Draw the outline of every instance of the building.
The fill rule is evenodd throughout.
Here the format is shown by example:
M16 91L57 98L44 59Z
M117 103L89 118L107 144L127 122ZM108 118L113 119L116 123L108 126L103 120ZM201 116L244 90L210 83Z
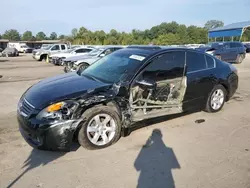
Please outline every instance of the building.
M64 40L49 40L33 41L11 41L4 39L0 39L0 48L5 49L8 45L9 42L26 43L29 47L38 49L39 48L43 45L41 44L50 44L63 43L68 43L66 44L70 43Z

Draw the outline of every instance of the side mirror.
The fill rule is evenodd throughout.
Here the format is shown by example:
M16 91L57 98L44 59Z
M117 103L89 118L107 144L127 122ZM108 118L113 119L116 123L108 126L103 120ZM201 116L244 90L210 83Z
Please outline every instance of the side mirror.
M104 57L106 55L104 54L100 54L100 57Z
M137 83L144 86L152 88L155 86L155 82L152 80L146 79L142 79L144 80L139 80L135 82Z

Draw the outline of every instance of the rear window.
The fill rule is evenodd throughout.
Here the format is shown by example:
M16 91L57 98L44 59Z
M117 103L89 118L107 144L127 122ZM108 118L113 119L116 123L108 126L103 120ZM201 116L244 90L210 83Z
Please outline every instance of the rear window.
M214 68L215 66L215 62L213 58L209 56L205 55L207 56L205 56L207 64L207 68Z
M206 63L204 54L193 52L187 52L186 60L187 66L187 72L192 72L206 69Z

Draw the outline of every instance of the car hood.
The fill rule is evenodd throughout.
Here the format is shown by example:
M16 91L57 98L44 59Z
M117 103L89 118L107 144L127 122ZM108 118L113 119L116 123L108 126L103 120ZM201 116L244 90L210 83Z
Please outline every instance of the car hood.
M96 56L90 56L86 54L87 55L82 55L70 57L65 59L65 61L76 61L86 59L94 58Z
M48 50L42 49L38 49L34 51L36 52L43 53L44 52L48 52Z
M24 98L37 109L42 109L46 107L50 104L68 99L76 98L86 93L100 91L108 89L112 84L109 84L97 81L87 77L76 74L78 73L72 72L74 73L69 73L60 75L50 78L41 81L29 88L24 95Z

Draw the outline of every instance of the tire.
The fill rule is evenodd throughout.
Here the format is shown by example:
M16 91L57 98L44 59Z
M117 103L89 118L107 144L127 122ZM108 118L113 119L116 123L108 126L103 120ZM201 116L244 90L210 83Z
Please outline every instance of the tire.
M241 64L244 59L245 58L243 54L238 54L237 57L236 62L237 64Z
M78 136L78 140L81 146L87 149L92 150L105 148L117 142L119 139L121 135L121 119L116 109L112 106L96 106L94 107L89 109L84 112L82 116L84 119L84 121L79 131ZM106 124L102 122L107 119L102 120L100 117L105 115L110 116L110 121L105 125L109 126L103 126ZM99 119L101 122L100 126L96 123L96 119ZM107 128L104 129L110 129L111 131L106 130L106 131L101 129L105 127ZM103 138L103 137L109 140L105 144L105 140ZM94 138L96 135L96 139ZM106 135L106 137L103 136ZM93 130L94 132L91 131Z
M47 55L45 54L44 54L40 56L40 60L38 61L45 61L46 62Z
M216 85L210 93L207 99L205 109L206 112L213 113L220 111L223 107L226 99L227 93L226 89L221 85ZM216 100L213 99L215 98ZM217 104L214 104L215 103Z
M64 70L64 72L67 73L70 71L68 69L65 65Z
M77 71L81 72L82 71L88 67L90 65L86 63L80 63L82 64L78 65Z

